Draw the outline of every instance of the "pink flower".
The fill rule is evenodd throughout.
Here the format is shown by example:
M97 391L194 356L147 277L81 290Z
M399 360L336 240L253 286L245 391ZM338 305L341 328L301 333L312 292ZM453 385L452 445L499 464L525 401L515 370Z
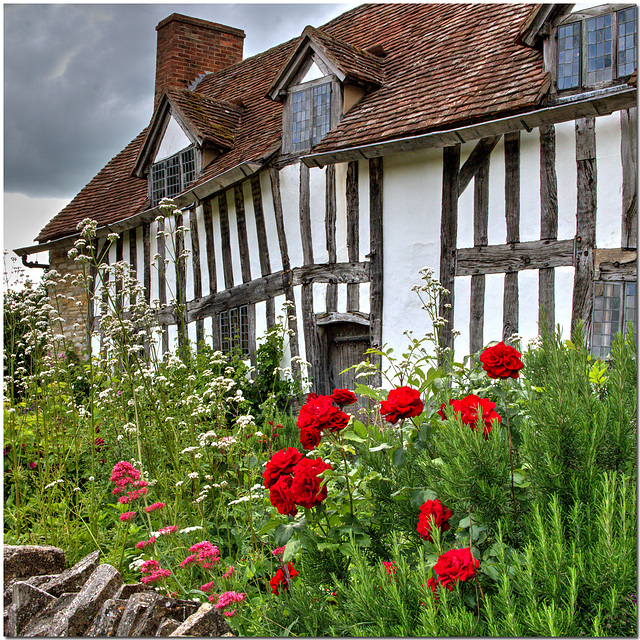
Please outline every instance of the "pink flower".
M233 617L237 611L237 609L232 609L234 610L228 610L223 612L223 615L229 618Z
M153 504L144 508L144 510L148 513L161 509L165 507L165 503L159 502L157 502Z
M218 601L215 606L216 609L222 609L231 604L237 602L242 602L246 597L247 593L238 593L234 591L228 591L220 594Z
M128 512L122 513L119 518L121 522L122 521L125 522L130 520L136 516L136 512L134 511L130 511Z
M213 581L210 582L205 584L203 584L200 588L200 590L206 592L211 590L215 586L215 582Z
M118 486L123 487L140 479L140 472L134 468L131 464L125 461L119 461L114 467L112 471L111 482L114 482Z
M140 570L142 574L151 573L156 570L161 568L157 560L151 559L141 563Z
M228 570L223 576L224 579L230 578L231 576L235 571L234 567L232 566L230 566L230 567Z
M285 550L285 546L281 546L273 550L273 554L280 557L283 556Z
M382 563L385 567L386 571L389 575L395 574L396 572L396 567L394 562L388 562L382 561Z
M187 566L192 563L196 561L196 556L197 555L193 554L184 559L180 564L180 567L184 567Z
M29 463L30 470L31 469L35 469L37 467L37 463L33 462Z
M171 572L166 569L158 569L153 571L150 575L142 577L141 580L144 584L149 584L154 582L158 582L170 576L171 576Z
M192 546L189 550L194 554L198 554L193 556L194 560L189 561L198 563L202 568L211 569L220 562L219 548L208 541L203 541Z
M152 536L147 540L138 542L135 546L138 549L143 549L147 546L151 546L155 544L156 540L156 537Z
M158 533L162 535L170 534L174 533L178 530L178 526L172 525L170 526L164 527L160 529Z

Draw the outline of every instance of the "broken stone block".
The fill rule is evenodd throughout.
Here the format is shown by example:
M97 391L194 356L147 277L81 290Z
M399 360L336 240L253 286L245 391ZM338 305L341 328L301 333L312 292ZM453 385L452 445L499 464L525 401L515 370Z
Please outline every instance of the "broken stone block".
M115 634L123 613L127 605L127 600L114 598L112 599L107 599L103 604L100 610L85 633L85 637L113 637Z
M42 584L39 588L57 597L65 592L69 592L80 591L82 586L97 567L99 564L100 551L96 550L81 560L76 564L50 580Z
M50 603L45 609L26 625L21 635L24 637L52 637L51 628L55 614L64 609L75 599L77 593L67 593L62 595Z
M140 592L146 592L154 590L152 586L146 584L139 582L141 583L123 584L123 585L115 596L115 599L121 599L126 600L130 598L133 594Z
M155 600L161 597L154 591L148 592L139 592L132 595L129 599L126 607L123 613L115 635L121 637L131 637L131 631L136 625L140 619Z
M46 592L23 582L16 582L13 586L13 600L8 612L8 624L6 630L6 634L11 637L15 637L21 634L25 625L45 608L52 601L57 599Z
M113 597L122 584L122 577L115 567L107 564L102 564L95 569L80 591L68 607L54 616L51 635L56 637L65 636L81 636L89 626L106 600Z
M20 580L16 578L9 579L5 584L5 587L3 597L3 603L6 613L6 610L12 602L13 596L13 585L19 581L41 589L41 585L57 576L50 574L47 575L37 576L32 576L28 578Z
M167 616L177 619L181 623L197 610L200 603L192 601L182 600L159 596L157 599L150 603L146 610L137 620L135 624L131 627L129 635L139 637L146 637L155 635L160 624Z
M21 578L47 574L59 574L65 569L65 555L63 550L52 546L24 545L5 545L3 553L4 559L4 579L5 583L12 578Z
M172 632L180 626L180 622L171 618L165 618L160 624L156 632L156 637L165 637L170 636Z
M221 613L210 603L203 603L195 613L190 616L174 631L170 635L170 637L185 636L210 637L219 637L226 633L230 633L231 629Z

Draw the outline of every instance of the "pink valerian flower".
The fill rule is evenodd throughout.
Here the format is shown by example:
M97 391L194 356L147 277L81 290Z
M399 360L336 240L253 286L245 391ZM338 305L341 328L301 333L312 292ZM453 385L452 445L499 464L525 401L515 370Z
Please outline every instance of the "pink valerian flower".
M216 582L212 581L211 582L204 584L200 587L200 590L204 592L205 592L209 591L215 587L215 583Z
M238 593L234 591L228 591L221 594L218 599L217 603L215 605L215 609L222 609L233 603L237 602L241 602L245 600L247 593Z
M220 562L220 556L218 547L207 541L202 541L192 546L189 550L193 553L198 555L195 560L202 568L211 569Z
M123 487L129 484L132 484L140 479L140 472L129 463L125 461L119 461L114 467L112 472L111 481L118 487Z
M148 584L161 581L171 576L171 572L166 569L158 569L154 571L149 575L142 577L141 580L144 584Z
M145 512L149 513L163 508L165 507L165 503L159 502L157 502L144 508Z
M127 504L135 500L148 493L148 489L145 487L143 487L128 493L127 496L121 496L118 501L122 504Z
M285 546L281 546L273 550L273 554L281 558L283 555L285 550Z
M144 574L151 573L156 570L161 568L157 560L151 559L142 563L140 567L140 572Z
M37 467L37 463L36 462L33 462L29 463L29 468L31 469L35 469Z
M174 525L170 525L172 526L167 526L160 529L159 529L158 533L161 535L171 534L176 532L178 529L178 527Z
M231 577L235 571L235 570L234 566L230 566L226 573L221 576L225 579L227 579Z
M151 536L148 540L136 543L135 547L140 550L145 548L146 546L150 546L154 545L156 541L156 537L155 536Z
M237 611L237 609L232 609L234 610L229 610L223 611L223 615L226 617L230 618L234 616Z
M194 563L196 559L196 555L192 554L187 557L180 563L180 567L185 567L192 563Z
M136 516L136 512L134 511L130 511L128 512L122 513L119 518L120 520L124 522L128 521L132 519Z

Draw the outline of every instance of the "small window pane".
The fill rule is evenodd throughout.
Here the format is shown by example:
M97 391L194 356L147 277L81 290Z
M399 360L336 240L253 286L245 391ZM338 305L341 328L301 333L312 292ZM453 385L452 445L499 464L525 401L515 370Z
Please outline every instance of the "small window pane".
M195 180L195 156L194 149L193 147L181 152L180 157L182 168L182 176L183 180L182 189L186 188L190 184Z
M637 66L637 53L635 41L635 36L637 32L637 6L617 12L618 22L618 62L617 73L618 77L623 77L631 74Z
M593 290L594 295L593 304L594 310L593 317L591 343L593 355L600 358L605 358L609 356L611 343L616 333L627 330L627 323L632 322L634 334L637 341L636 282L618 283L604 282L595 282Z
M158 163L160 164L153 165L151 169L152 195L152 206L156 206L161 199L165 196L165 170L164 163Z
M558 49L563 55L558 60L558 76L557 85L559 90L574 88L580 86L580 77L579 72L581 51L581 32L580 27L581 23L575 22L558 28Z
M587 85L610 81L612 77L611 42L611 13L607 15L589 19L587 21L587 30L589 34L589 40L591 40L591 34L595 34L595 53L591 45L588 47L587 56L587 64L588 68L587 77Z

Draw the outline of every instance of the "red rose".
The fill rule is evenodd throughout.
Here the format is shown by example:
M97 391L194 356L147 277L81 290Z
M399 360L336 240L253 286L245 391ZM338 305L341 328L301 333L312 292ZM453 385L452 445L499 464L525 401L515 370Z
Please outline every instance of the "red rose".
M319 476L324 470L333 468L330 465L324 462L319 458L312 460L308 458L302 458L293 471L293 481L291 485L291 494L296 504L310 509L324 500L327 495L327 489L326 484L320 489L322 480Z
M418 416L423 411L424 405L420 398L420 392L405 386L390 390L386 401L381 401L381 414L385 416L387 421L394 424L401 419Z
M355 395L351 390L347 389L334 389L332 396L331 396L334 403L340 407L343 407L354 403L358 400Z
M472 556L470 548L452 549L440 556L434 568L435 573L438 575L438 583L446 587L451 590L456 582L465 581L475 575L475 569L479 566L479 562Z
M276 482L270 489L270 499L271 503L278 511L281 515L296 515L297 509L291 493L291 486L293 479L290 475L281 475Z
M320 396L310 397L314 394L310 394L306 404L302 406L298 416L297 425L300 429L307 428L314 428L320 430L328 426L332 415L339 411L333 404L332 396Z
M439 499L435 500L427 500L420 508L420 513L417 526L417 531L421 537L427 540L431 540L431 530L432 526L439 527L443 531L449 530L450 526L448 522L453 513L447 508L443 506Z
M339 410L338 412L332 415L329 424L329 429L332 433L344 429L347 425L350 419L349 415Z
M451 399L449 403L453 408L455 413L460 414L462 422L469 425L472 429L476 429L478 421L481 418L484 423L484 432L485 440L492 429L494 419L501 423L501 416L494 411L496 404L486 399L471 394L460 400ZM442 419L446 419L445 408L445 403L442 403L441 408L438 412Z
M300 441L304 449L308 450L312 450L320 443L321 439L321 432L317 429L313 427L307 428L300 428Z
M272 458L267 463L263 476L265 483L265 488L269 488L275 484L280 476L290 474L295 466L302 457L301 453L294 447L288 447L287 449L283 449L273 454Z
M288 590L289 588L289 583L283 569L281 567L271 579L270 582L273 594L278 595L279 589ZM288 563L286 567L290 579L298 575L298 573L295 569L292 563Z
M486 372L490 378L499 378L503 379L510 378L518 378L518 372L524 366L521 360L521 355L516 349L501 342L495 345L495 346L488 348L481 354L480 359Z

